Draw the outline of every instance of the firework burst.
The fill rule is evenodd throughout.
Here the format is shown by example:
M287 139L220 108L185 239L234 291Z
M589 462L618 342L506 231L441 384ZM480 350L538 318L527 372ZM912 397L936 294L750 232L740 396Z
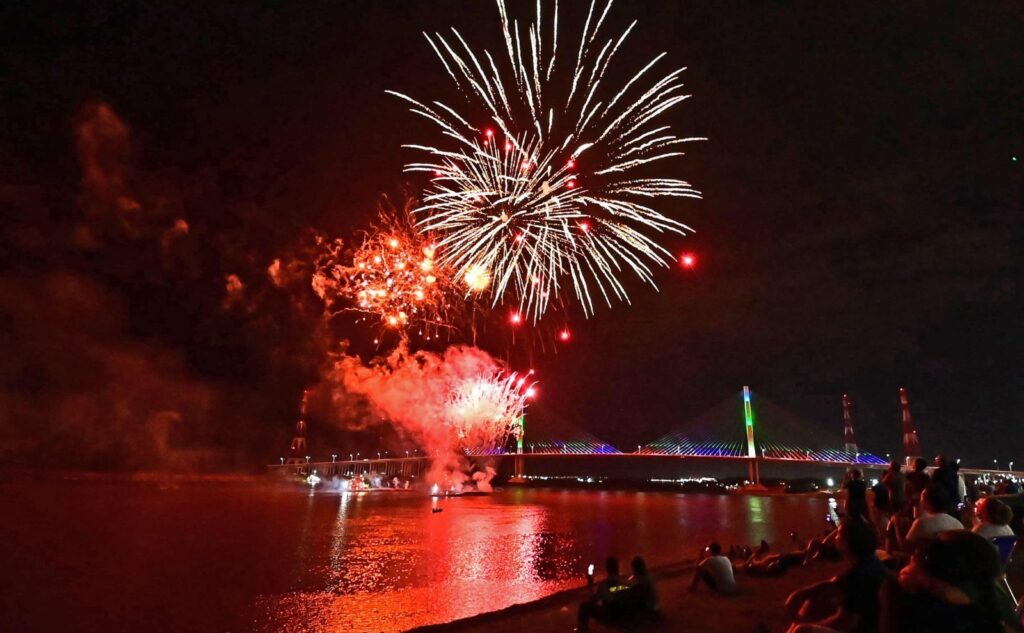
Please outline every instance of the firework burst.
M535 395L535 385L527 382L527 377L512 373L498 372L492 375L466 379L454 385L446 404L447 423L455 434L458 447L472 453L488 452L499 448L508 437L517 434L521 428L517 421L523 414L528 400Z
M313 288L333 312L352 311L367 314L385 327L405 332L408 327L421 327L429 336L440 328L449 326L447 318L452 299L457 296L450 269L435 261L435 245L428 234L422 234L413 226L408 214L382 212L377 224L367 233L347 265L339 243L324 241L319 253L313 278Z
M397 92L391 93L411 103L411 111L437 124L450 143L444 146L406 145L427 154L424 161L407 164L406 171L430 173L431 181L419 213L418 228L438 234L439 258L476 292L489 291L494 305L510 294L521 311L537 321L559 297L575 296L585 314L593 314L595 293L610 305L612 298L628 301L622 273L629 272L654 286L653 266L665 266L674 258L654 237L668 233L686 234L690 228L651 207L658 199L700 196L687 182L674 178L644 176L645 166L681 155L680 145L697 138L681 138L660 122L663 114L688 97L682 93L681 68L655 75L655 68L666 54L658 55L623 84L609 89L605 74L636 22L619 35L607 38L600 32L612 2L595 12L596 0L591 4L578 46L563 54L559 47L557 2L548 29L538 0L536 21L522 28L509 18L503 0L497 1L507 58L499 64L489 51L475 52L457 30L451 37L425 34L428 41L464 98L466 108L490 121L483 127L473 123L479 116L463 114L441 101L426 103Z

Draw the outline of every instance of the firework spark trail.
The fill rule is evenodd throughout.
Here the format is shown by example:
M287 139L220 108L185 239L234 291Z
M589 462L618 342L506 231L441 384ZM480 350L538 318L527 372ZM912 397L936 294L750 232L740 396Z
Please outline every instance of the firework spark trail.
M350 264L346 264L340 242L320 241L312 281L313 288L332 312L353 311L371 315L386 327L404 331L407 327L418 326L426 329L428 337L440 327L449 327L448 314L452 299L458 299L450 269L435 262L435 246L429 236L417 232L406 214L382 212L378 221L352 255Z
M467 379L453 386L446 407L447 422L456 434L461 448L472 453L486 452L500 448L504 440L518 431L517 421L526 408L527 400L534 395L534 384L526 385L527 377L499 371L488 375Z
M475 52L455 28L450 36L424 34L471 111L483 111L501 133L472 124L471 117L440 101L424 102L395 91L388 92L410 103L412 112L434 122L454 146L405 145L426 154L426 160L407 164L406 171L431 173L431 182L419 212L418 227L438 234L438 258L463 278L469 270L489 272L492 303L497 305L510 291L522 311L536 321L548 310L551 301L571 289L586 315L594 313L594 289L610 306L612 298L629 301L621 274L628 271L654 286L652 265L666 266L674 257L649 234L684 233L692 229L649 206L659 198L700 198L700 194L682 179L645 177L636 170L683 154L678 147L697 138L681 138L658 118L689 96L682 93L681 67L644 84L666 53L656 56L617 90L606 91L604 81L611 62L637 23L633 22L618 38L599 35L612 4L610 0L599 9L592 1L577 48L569 53L568 66L559 55L558 6L555 2L550 34L542 29L543 12L538 0L536 21L522 31L518 22L510 19L503 0L497 2L507 61L500 66L489 51Z

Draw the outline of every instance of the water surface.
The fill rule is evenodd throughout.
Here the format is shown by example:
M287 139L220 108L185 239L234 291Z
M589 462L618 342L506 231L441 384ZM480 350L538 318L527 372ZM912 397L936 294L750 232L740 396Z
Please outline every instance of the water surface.
M790 531L816 532L826 509L824 500L805 497L750 497L660 493L512 489L487 497L467 497L435 501L416 493L343 493L316 491L260 480L176 484L113 480L10 481L0 484L5 509L0 515L0 583L6 588L0 599L8 630L375 631L397 631L424 624L443 622L533 599L579 584L587 562L600 562L609 552L625 559L639 553L653 566L690 558L709 540L731 543L786 542ZM444 511L431 513L434 502Z

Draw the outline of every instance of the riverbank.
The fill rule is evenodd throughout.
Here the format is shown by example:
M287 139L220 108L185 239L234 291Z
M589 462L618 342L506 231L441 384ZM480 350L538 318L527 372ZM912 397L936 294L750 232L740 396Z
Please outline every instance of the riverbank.
M735 596L721 596L713 593L703 586L695 592L688 591L693 571L692 561L653 570L664 617L658 624L638 626L637 631L685 631L695 633L785 631L789 623L784 607L786 596L799 587L831 577L840 571L842 564L821 562L793 569L782 578L754 578L741 575L738 579L741 591ZM573 631L577 607L587 594L584 587L551 595L539 600L452 622L413 629L416 633L456 632L461 633L519 633L526 631L540 633ZM622 627L611 628L596 624L591 626L592 631L622 631Z

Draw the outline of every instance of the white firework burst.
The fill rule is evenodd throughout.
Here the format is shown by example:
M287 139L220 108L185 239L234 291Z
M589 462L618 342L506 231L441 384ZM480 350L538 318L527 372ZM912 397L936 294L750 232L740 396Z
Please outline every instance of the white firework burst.
M411 111L437 124L450 145L405 145L426 153L426 159L406 165L407 172L427 172L433 177L418 212L418 226L439 236L437 257L462 277L478 278L486 270L494 305L511 293L520 310L536 321L570 288L586 315L594 313L594 289L610 306L612 298L629 301L622 275L628 271L654 286L653 265L665 266L674 258L654 237L668 233L686 234L691 228L651 207L661 198L700 198L699 192L681 179L644 176L643 169L653 163L682 155L681 144L702 138L681 138L660 120L663 114L689 97L682 93L681 68L654 75L663 52L614 89L607 89L605 77L613 58L636 25L635 21L619 36L605 38L600 31L613 2L608 0L599 12L592 0L577 49L561 56L558 37L558 6L555 2L550 31L543 28L543 10L537 1L535 22L523 27L509 17L503 0L497 2L507 58L500 65L488 50L477 54L455 28L450 36L424 34L474 116L436 100L426 103L398 92L388 91L411 103ZM488 121L482 126L469 122L474 119Z
M476 452L492 450L499 447L510 436L518 431L517 421L524 412L528 398L533 397L535 388L532 384L526 385L527 377L511 373L499 372L493 375L467 379L453 386L446 404L446 416L448 425L455 432L457 444L464 449Z

